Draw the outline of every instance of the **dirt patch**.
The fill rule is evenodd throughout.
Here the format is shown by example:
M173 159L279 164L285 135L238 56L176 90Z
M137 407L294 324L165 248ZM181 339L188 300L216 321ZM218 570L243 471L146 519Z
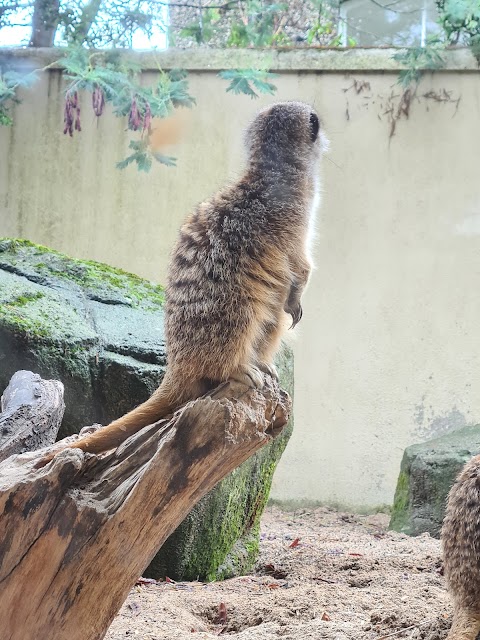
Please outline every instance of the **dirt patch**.
M268 640L280 638L287 640L379 640L384 638L418 640L444 640L451 622L452 609L441 572L440 544L426 533L416 538L387 531L388 515L360 516L337 512L324 508L288 512L272 507L265 512L262 522L260 556L256 574L216 583L162 583L135 587L106 635L107 640L130 638L163 640L212 639L220 635L234 636L240 640Z

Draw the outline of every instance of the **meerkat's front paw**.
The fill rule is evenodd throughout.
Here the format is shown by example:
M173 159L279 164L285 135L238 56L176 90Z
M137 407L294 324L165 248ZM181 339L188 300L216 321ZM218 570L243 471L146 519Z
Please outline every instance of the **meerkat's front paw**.
M260 389L264 387L264 378L261 370L257 366L253 365L241 365L238 369L231 377L232 379L242 383L248 386Z
M284 311L292 316L292 324L289 329L291 329L295 327L301 319L303 314L303 310L300 301L294 304L290 304L287 302L284 307Z

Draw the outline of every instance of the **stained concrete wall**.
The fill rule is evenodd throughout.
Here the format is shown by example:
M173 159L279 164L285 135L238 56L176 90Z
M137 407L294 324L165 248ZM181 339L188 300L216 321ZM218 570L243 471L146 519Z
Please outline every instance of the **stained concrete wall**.
M396 82L398 70L388 51L296 52L265 54L264 63L278 70L276 99L299 99L311 102L322 115L332 149L322 166L324 194L315 250L317 267L305 299L304 316L296 339L295 408L296 430L274 479L273 497L282 500L328 502L363 508L391 502L403 449L408 445L480 419L480 364L478 355L480 306L480 185L478 157L480 134L480 83L476 65L465 51L448 55L447 70L425 76L410 106L409 118L399 120L391 138L392 120L398 112L401 91ZM164 281L168 255L183 216L199 201L240 172L242 129L260 106L274 100L270 97L255 101L225 92L226 84L216 74L224 66L249 66L258 52L249 51L228 59L225 53L168 52L157 56L162 65L190 68L190 87L198 106L179 115L180 140L169 152L178 158L178 168L154 167L150 174L115 170L115 162L126 155L129 136L122 122L107 115L96 121L85 99L82 105L83 132L72 139L62 135L62 79L57 71L46 72L33 90L22 92L23 102L14 109L14 127L0 129L0 235L25 237L76 256L104 261L160 282ZM153 72L145 72L145 82L153 78ZM141 58L148 68L151 56Z

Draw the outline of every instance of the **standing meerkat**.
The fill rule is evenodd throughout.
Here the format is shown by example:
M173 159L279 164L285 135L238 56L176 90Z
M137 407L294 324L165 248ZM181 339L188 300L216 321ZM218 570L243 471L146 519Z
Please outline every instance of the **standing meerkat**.
M297 101L271 104L259 112L246 131L247 167L240 180L199 205L183 224L169 264L165 309L167 352L167 370L161 385L148 400L117 420L68 446L92 453L99 453L116 447L137 431L169 414L185 403L202 395L222 382L231 379L259 387L263 386L263 372L277 376L273 362L282 337L290 325L295 327L302 315L301 296L308 280L312 265L310 255L316 209L319 201L319 160L326 143L318 115L309 105Z
M446 640L475 640L480 630L480 456L476 456L466 464L449 493L445 518L443 523L441 537L442 541L445 576L449 592L453 598L454 606L453 624Z

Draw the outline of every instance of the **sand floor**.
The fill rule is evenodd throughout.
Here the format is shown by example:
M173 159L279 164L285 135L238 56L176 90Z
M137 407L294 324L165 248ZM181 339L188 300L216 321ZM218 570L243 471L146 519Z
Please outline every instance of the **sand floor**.
M286 640L364 640L403 639L444 640L451 622L452 606L442 577L439 541L425 534L415 538L387 531L388 517L384 514L362 516L337 512L326 508L308 509L288 512L269 506L262 520L260 557L254 574L221 582L205 584L166 582L136 586L111 626L106 638L110 640L129 638L165 640L206 640L222 636L234 636L240 640L271 640L279 638Z

